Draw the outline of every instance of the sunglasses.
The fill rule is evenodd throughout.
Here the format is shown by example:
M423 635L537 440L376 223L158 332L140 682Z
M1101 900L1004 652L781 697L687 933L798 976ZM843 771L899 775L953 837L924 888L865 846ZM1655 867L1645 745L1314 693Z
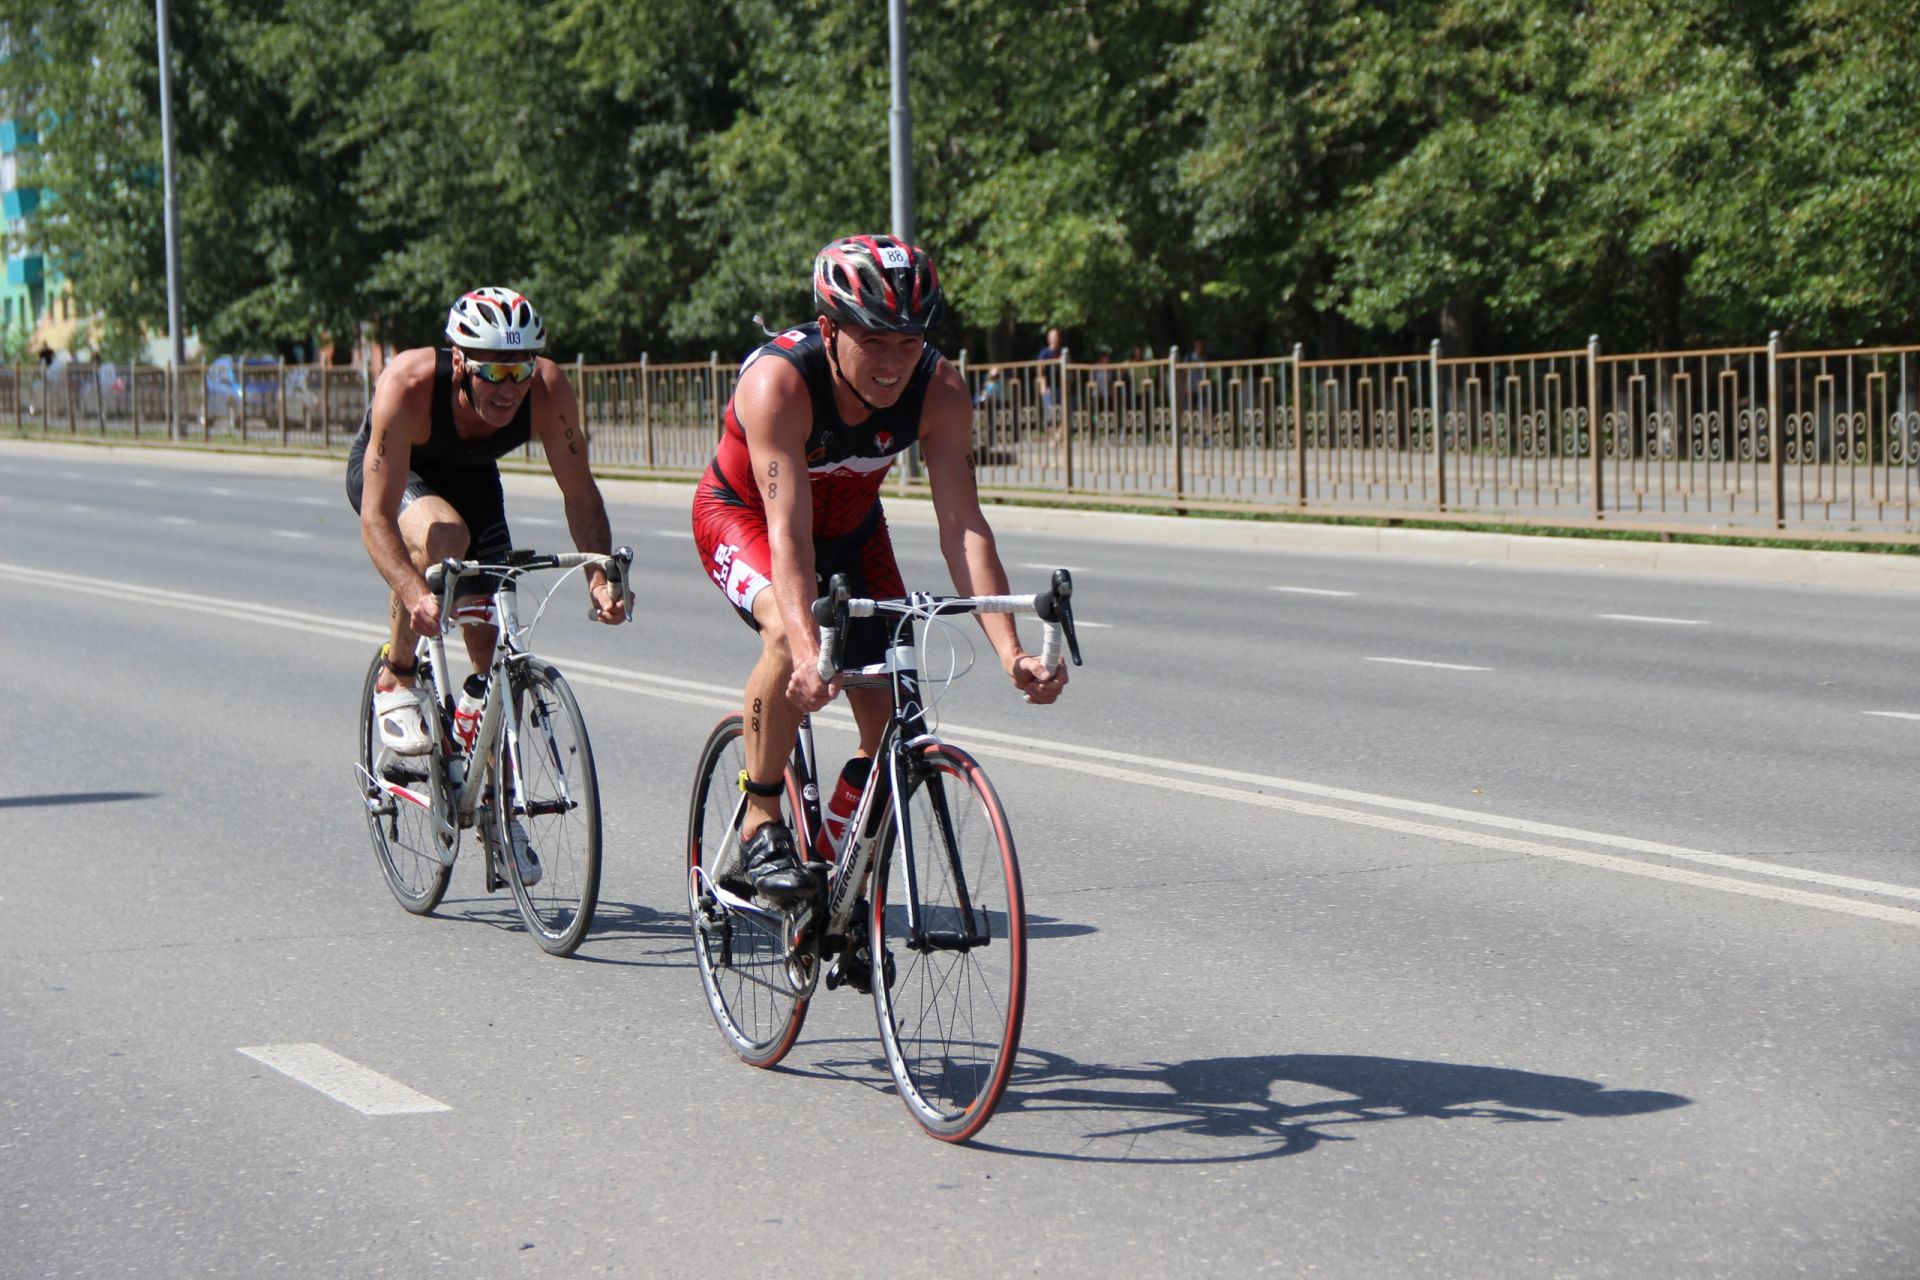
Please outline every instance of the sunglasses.
M465 361L466 370L488 383L497 384L509 381L517 384L529 381L536 373L537 361L533 359L522 361L481 361L469 357Z

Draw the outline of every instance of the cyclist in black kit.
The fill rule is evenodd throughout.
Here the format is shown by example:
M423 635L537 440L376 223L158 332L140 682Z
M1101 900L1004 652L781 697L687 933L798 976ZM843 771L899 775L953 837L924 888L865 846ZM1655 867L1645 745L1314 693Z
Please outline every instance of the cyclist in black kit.
M351 449L345 484L370 557L392 590L390 645L376 687L375 708L384 746L397 756L418 755L431 749L413 688L416 637L439 630L439 599L426 585L424 569L448 557L495 560L511 548L497 459L537 437L562 492L569 529L578 551L608 553L612 542L604 502L589 469L586 442L574 390L554 362L541 356L547 330L528 300L509 289L487 286L465 294L451 306L445 331L451 348L414 348L398 354L382 372L370 408ZM623 601L597 567L586 570L592 601L602 622L623 621ZM486 627L463 631L476 670L490 662L495 639Z

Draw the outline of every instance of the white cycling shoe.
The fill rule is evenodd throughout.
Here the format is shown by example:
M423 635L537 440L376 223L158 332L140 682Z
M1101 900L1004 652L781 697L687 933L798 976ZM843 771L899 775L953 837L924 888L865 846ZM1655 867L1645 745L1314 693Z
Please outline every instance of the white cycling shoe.
M427 730L423 704L424 690L414 687L376 692L373 701L373 712L377 722L382 746L400 757L427 754L432 746Z

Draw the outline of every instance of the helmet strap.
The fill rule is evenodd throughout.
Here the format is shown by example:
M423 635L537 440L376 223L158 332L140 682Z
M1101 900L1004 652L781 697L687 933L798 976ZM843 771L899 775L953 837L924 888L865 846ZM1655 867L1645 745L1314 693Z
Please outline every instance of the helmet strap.
M841 332L840 324L835 320L832 338L828 342L829 359L836 375L839 379L870 414L882 412L878 406L867 400L853 383L845 377L837 352L837 340Z

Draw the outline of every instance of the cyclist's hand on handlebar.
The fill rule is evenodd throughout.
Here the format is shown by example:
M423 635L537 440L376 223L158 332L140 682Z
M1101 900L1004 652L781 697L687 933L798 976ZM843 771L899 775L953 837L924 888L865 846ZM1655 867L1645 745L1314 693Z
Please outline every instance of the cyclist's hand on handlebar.
M407 607L408 622L411 629L416 635L429 637L439 635L441 628L441 614L439 597L432 591L423 588Z
M787 687L788 701L802 711L809 714L821 710L838 695L841 686L838 677L831 681L822 681L813 662L802 663L797 660Z
M625 600L603 574L590 584L589 590L596 620L611 625L617 625L626 619Z
M1059 663L1052 672L1047 672L1038 656L1024 653L1014 661L1009 674L1027 702L1041 705L1054 703L1068 682L1066 663Z

